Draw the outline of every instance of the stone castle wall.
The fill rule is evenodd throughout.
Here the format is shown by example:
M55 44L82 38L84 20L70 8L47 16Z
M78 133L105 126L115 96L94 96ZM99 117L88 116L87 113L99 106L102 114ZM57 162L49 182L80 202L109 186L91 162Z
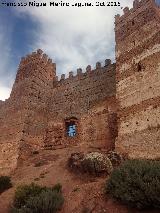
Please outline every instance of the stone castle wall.
M26 159L29 157L34 150L43 149L57 149L75 145L79 151L103 149L108 150L115 148L118 152L129 155L132 158L140 157L145 158L160 158L160 152L160 60L160 8L156 5L154 0L134 0L132 9L124 8L124 16L116 15L115 20L116 56L116 65L107 59L104 67L97 61L96 68L92 70L89 65L84 73L79 68L75 77L71 71L67 80L63 74L60 80L56 77L56 64L45 54L40 50L31 54L22 59L20 63L14 85L9 99L4 102L0 101L0 174L7 174L12 171ZM70 138L67 132L69 123L76 125L76 135Z
M9 99L0 103L0 144L1 148L0 151L1 173L7 173L13 170L32 154L33 150L45 148L50 148L55 149L72 145L80 145L80 141L85 142L87 146L91 143L93 136L91 133L96 122L93 116L89 112L92 108L101 101L104 109L102 112L97 112L102 114L101 118L96 118L100 120L96 138L100 138L102 132L104 136L101 139L102 142L96 145L104 148L105 146L109 149L113 146L108 138L112 130L108 125L108 121L110 114L108 111L109 103L115 102L115 93L116 89L115 78L115 64L111 64L110 60L105 60L105 66L102 68L100 63L96 63L96 69L92 71L90 66L88 66L86 72L82 73L81 69L78 69L76 77L71 72L68 79L64 79L64 74L59 82L56 76L56 66L40 49L38 51L27 56L21 60L11 94ZM75 137L68 137L66 129L66 120L76 118L77 132ZM92 138L88 141L85 140L84 134L85 128L88 128L88 133ZM88 124L82 120L87 114L87 121L94 120ZM107 97L113 100L107 103L102 103ZM108 128L107 132L104 127ZM114 140L113 136L109 137ZM102 121L104 117L106 121ZM102 126L104 130L100 130Z
M55 64L43 54L41 50L38 50L37 53L33 53L25 58L22 58L21 62L19 66L15 82L9 99L4 102L0 108L0 166L1 164L0 173L7 173L11 171L17 167L17 163L28 156L34 148L39 147L43 139L43 135L45 131L46 122L46 107L47 93L51 87L51 83L55 77Z
M160 158L160 137L159 139L160 131L160 18L159 9L153 0L143 0L141 1L134 1L133 7L130 11L127 7L124 10L124 15L121 17L117 16L115 25L116 43L116 59L117 91L116 95L119 103L119 111L118 115L119 119L119 125L118 136L116 144L116 149L121 152L127 153L131 157Z
M49 112L48 121L49 129L47 133L52 140L50 140L50 144L51 143L64 146L68 144L80 144L84 142L88 145L92 140L94 138L97 142L97 145L105 147L109 141L106 140L108 134L104 127L108 124L108 110L109 104L102 102L108 98L112 98L115 103L116 84L115 77L115 64L111 64L111 60L106 60L105 66L103 68L100 63L96 63L96 69L92 70L90 66L88 66L85 73L82 73L82 69L78 69L76 77L71 72L68 79L64 79L64 74L59 82L57 80L56 86L52 89L51 96L48 102L48 108ZM66 127L65 120L72 118L76 118L77 122L77 136L73 138L67 137L66 131ZM93 119L89 112L94 106L100 102L103 103L103 111L98 113L102 115L102 118L98 117L98 119ZM97 123L97 128L95 129L100 129L95 138L93 133L92 135L95 123ZM85 131L87 128L87 135L90 135L90 139L84 136L83 128ZM87 116L88 123L81 118ZM55 128L57 133L59 128L59 134L55 134ZM89 120L91 119L95 122ZM99 138L98 140L95 139Z
M0 173L5 174L9 172L10 168L15 169L17 165L18 155L19 157L19 152L18 148L20 145L20 141L22 137L22 132L24 124L24 119L22 114L21 111L16 111L12 106L7 103L9 102L5 102L0 108Z

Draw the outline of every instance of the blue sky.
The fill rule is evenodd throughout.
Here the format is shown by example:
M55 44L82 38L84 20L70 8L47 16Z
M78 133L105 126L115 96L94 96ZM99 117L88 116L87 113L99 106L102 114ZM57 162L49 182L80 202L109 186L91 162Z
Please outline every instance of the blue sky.
M95 7L91 8L54 8L50 7L44 8L28 8L30 7L22 8L4 8L0 7L0 87L0 100L3 100L9 97L10 91L16 75L18 65L21 57L39 48L43 49L57 64L57 74L67 73L72 70L74 71L81 66L83 69L90 63L93 68L98 60L103 62L106 58L110 58L114 60L114 16L118 13L122 14L122 10L120 7L112 8L99 8ZM132 6L132 0L121 0L122 7L128 6ZM69 0L74 2L79 0Z
M23 56L27 54L31 51L32 48L31 48L35 41L36 37L34 37L34 31L38 31L38 27L37 23L32 20L32 17L24 13L19 14L16 10L5 8L0 8L0 47L1 45L0 54L0 59L1 57L0 64L0 99L5 100L3 99L8 98L10 91L16 75L18 65L21 58Z

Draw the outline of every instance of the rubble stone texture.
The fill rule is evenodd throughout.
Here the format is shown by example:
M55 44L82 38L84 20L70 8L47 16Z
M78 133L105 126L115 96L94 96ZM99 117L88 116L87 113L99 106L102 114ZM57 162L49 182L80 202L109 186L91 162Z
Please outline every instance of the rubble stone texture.
M0 100L0 174L7 174L11 172L25 160L30 156L33 151L41 149L55 149L64 148L70 146L77 146L77 151L86 151L91 148L97 150L101 149L110 150L115 149L119 152L134 158L139 157L156 158L160 157L160 59L160 10L153 0L135 0L132 9L125 8L123 16L117 15L115 19L116 53L116 64L112 63L110 59L105 59L105 66L102 66L100 62L96 62L96 68L93 70L89 64L84 73L81 68L77 68L77 74L70 72L67 79L63 73L59 81L56 75L56 64L44 54L42 50L38 50L27 56L21 59L14 85L9 99L4 102ZM70 138L67 133L69 124L76 125L76 135Z
M119 103L118 118L119 116L118 125L118 137L116 141L116 149L120 152L127 153L129 157L136 158L136 157L145 158L160 158L160 8L156 5L154 0L140 0L142 1L135 0L132 9L124 8L124 16L116 16L115 25L116 47L116 96Z
M99 63L96 69L92 70L90 66L87 67L87 71L83 73L81 69L77 69L77 76L70 72L68 79L63 75L59 82L56 76L56 66L40 49L38 51L27 56L21 60L11 94L9 99L4 102L0 102L0 172L6 174L14 169L30 156L34 150L45 149L50 149L65 148L66 146L81 145L85 144L86 148L90 146L111 149L114 143L116 131L114 128L112 123L116 121L116 110L111 106L115 106L116 81L115 80L115 65L110 62L103 67ZM67 123L72 122L76 125L76 137L69 137L67 133ZM108 121L114 119L110 126Z

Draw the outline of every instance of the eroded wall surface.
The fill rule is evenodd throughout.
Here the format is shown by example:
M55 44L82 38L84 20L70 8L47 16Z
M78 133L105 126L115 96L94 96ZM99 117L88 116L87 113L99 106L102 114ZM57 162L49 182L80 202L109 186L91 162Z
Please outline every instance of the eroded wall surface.
M155 0L134 0L132 9L124 8L124 16L117 15L115 19L116 51L116 64L112 64L110 60L106 59L104 67L98 61L94 70L88 65L85 72L78 68L76 76L71 71L67 80L63 74L60 80L56 77L56 64L50 59L40 50L27 56L21 60L11 94L10 98L4 102L0 101L0 174L7 174L12 171L26 159L27 159L34 150L43 149L53 149L64 148L68 146L77 146L77 151L91 148L108 150L116 148L117 151L128 155L132 158L142 157L149 158L160 158L160 41L160 10L155 4ZM68 132L68 124L74 124L76 127L76 135L73 137L69 137Z
M40 50L39 50L21 59L14 85L9 99L4 102L0 102L0 173L7 174L12 171L25 160L29 157L34 150L52 148L52 149L63 148L75 145L80 146L81 142L91 143L92 142L83 136L86 135L86 131L90 134L85 128L89 128L94 126L99 129L95 139L92 134L92 139L97 142L97 146L102 140L103 147L112 148L112 144L108 139L111 129L109 129L108 118L109 115L108 110L109 105L104 103L104 110L99 118L97 113L94 115L89 113L92 108L98 103L110 97L115 101L116 84L115 79L115 64L112 64L109 59L105 61L105 65L103 68L99 62L97 62L95 71L89 65L83 74L81 69L77 69L77 74L75 77L71 71L68 78L66 80L63 74L60 81L56 76L56 65ZM71 119L76 121L76 133L75 137L69 137L66 130L66 122ZM83 119L86 114L87 121L92 120L89 124ZM97 120L100 125L96 124ZM107 132L105 128L108 128Z
M116 16L116 24L115 31L116 35L116 52L117 86L117 99L119 103L119 114L118 112L119 119L118 138L116 144L116 149L120 152L125 153L134 158L138 157L147 158L160 158L160 16L159 9L153 0L143 0L142 2L134 1L133 7L130 11L128 8L124 8L124 14L122 17Z
M53 80L55 76L55 65L44 53L43 55L41 50L38 51L29 55L22 59L20 65L19 65L17 74L10 97L10 98L3 103L0 103L0 173L6 174L12 171L16 168L18 163L27 158L34 149L41 147L46 126L46 104L48 96Z
M115 103L116 84L115 77L115 64L111 64L111 61L106 61L104 68L98 62L95 70L91 70L91 66L88 66L86 72L82 74L82 70L78 69L77 75L75 77L71 72L68 79L64 79L63 74L60 81L58 81L56 85L51 92L51 97L48 102L48 129L46 135L45 146L62 147L69 145L73 145L88 144L91 142L91 138L89 139L90 135L92 134L92 139L97 142L97 147L100 146L107 147L111 149L112 147L111 143L107 139L110 129L106 130L105 128L108 128L108 107L110 106L103 102L106 98L113 97L113 102ZM72 138L67 136L66 129L66 124L65 122L69 119L76 119L76 136ZM102 112L95 113L95 117L90 111L100 102L104 103ZM97 133L92 133L96 128ZM94 134L97 136L94 139Z
M89 109L88 113L83 115L81 119L81 124L82 122L81 129L81 139L80 143L81 143L83 147L88 148L86 147L92 148L96 148L100 149L111 150L115 148L115 137L116 139L118 133L117 124L117 104L114 96L106 98L104 101L101 101L93 106L91 109Z
M15 111L13 107L7 102L5 102L0 108L0 173L5 174L9 172L11 168L15 169L17 165L17 160L19 155L19 151L18 149L20 145L20 141L22 136L23 124L24 121L23 116L20 111Z

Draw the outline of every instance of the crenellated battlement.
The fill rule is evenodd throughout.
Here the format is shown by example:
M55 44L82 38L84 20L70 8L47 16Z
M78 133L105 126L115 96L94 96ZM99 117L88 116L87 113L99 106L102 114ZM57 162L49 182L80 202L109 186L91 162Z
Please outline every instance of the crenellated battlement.
M27 65L31 63L37 63L41 62L45 64L43 65L53 66L51 67L55 68L56 64L52 62L52 59L48 57L48 55L44 53L43 52L41 49L39 49L35 52L33 52L25 57L22 57L20 63L19 68L23 68L22 67Z
M155 0L134 0L133 2L133 6L130 10L129 7L125 7L123 10L123 15L117 14L115 17L115 24L117 24L126 19L126 17L132 14L140 8L142 7L146 7L144 8L151 6L155 8L159 8L160 6L157 5Z
M118 43L117 47L116 45L116 50L119 45L123 44L124 40L125 40L129 37L132 37L133 32L135 34L134 38L130 39L129 38L130 44L125 44L129 46L126 48L122 48L121 52L128 51L134 46L138 45L142 39L135 41L139 33L139 29L145 27L146 24L147 26L150 22L152 27L152 21L153 23L155 19L157 23L157 25L160 21L160 11L158 6L155 0L134 0L133 4L133 8L130 9L127 7L124 8L124 13L121 17L119 14L115 16L115 35L116 43ZM118 56L120 51L116 52L116 56Z
M111 76L115 76L115 63L111 63L113 62L109 59L106 59L103 66L100 61L98 61L95 66L96 67L92 69L91 65L87 66L85 71L84 71L80 68L78 68L76 74L72 71L69 71L67 79L65 74L62 74L60 78L56 75L56 64L52 62L52 58L51 60L46 54L45 55L41 49L39 49L35 52L33 52L25 57L22 57L18 70L14 86L20 83L20 85L22 84L23 80L30 79L29 81L37 81L45 86L46 85L52 85L53 90L56 86L64 85L62 84L70 83L72 84L73 82L88 78L92 78L104 75L105 78ZM17 94L15 93L13 88L13 90L11 94Z
M36 76L42 78L46 81L54 79L56 75L56 64L51 61L53 60L49 58L48 55L44 54L42 50L40 49L39 49L35 52L33 52L25 57L22 57L19 65L17 74L16 79L16 83L23 80L27 78Z
M112 69L115 64L111 62L111 60L110 59L106 59L105 62L104 66L102 66L101 62L97 62L95 68L96 69L92 69L91 65L89 65L87 66L85 71L83 72L82 68L78 68L76 72L76 74L75 76L73 71L70 71L68 76L67 79L65 74L62 74L61 76L59 81L57 76L57 81L61 82L61 83L66 80L67 81L71 80L78 79L85 77L93 76L95 73L95 75L99 74L104 71L106 71L107 68L108 72L111 68Z
M93 68L89 64L84 71L79 67L76 72L70 71L66 77L64 73L59 80L56 74L56 64L40 49L22 58L18 70L15 82L13 86L10 98L5 101L0 101L0 175L7 175L14 170L31 156L33 155L33 151L47 148L55 150L69 147L69 153L72 146L82 151L100 150L107 151L115 148L116 152L124 155L130 158L143 158L160 159L160 145L159 141L160 129L160 66L159 62L160 54L160 6L156 5L157 0L133 0L133 8L125 7L123 16L116 15L115 19L116 63L113 63L110 59L106 59L104 64L97 62ZM71 138L69 133L70 127L75 134Z

